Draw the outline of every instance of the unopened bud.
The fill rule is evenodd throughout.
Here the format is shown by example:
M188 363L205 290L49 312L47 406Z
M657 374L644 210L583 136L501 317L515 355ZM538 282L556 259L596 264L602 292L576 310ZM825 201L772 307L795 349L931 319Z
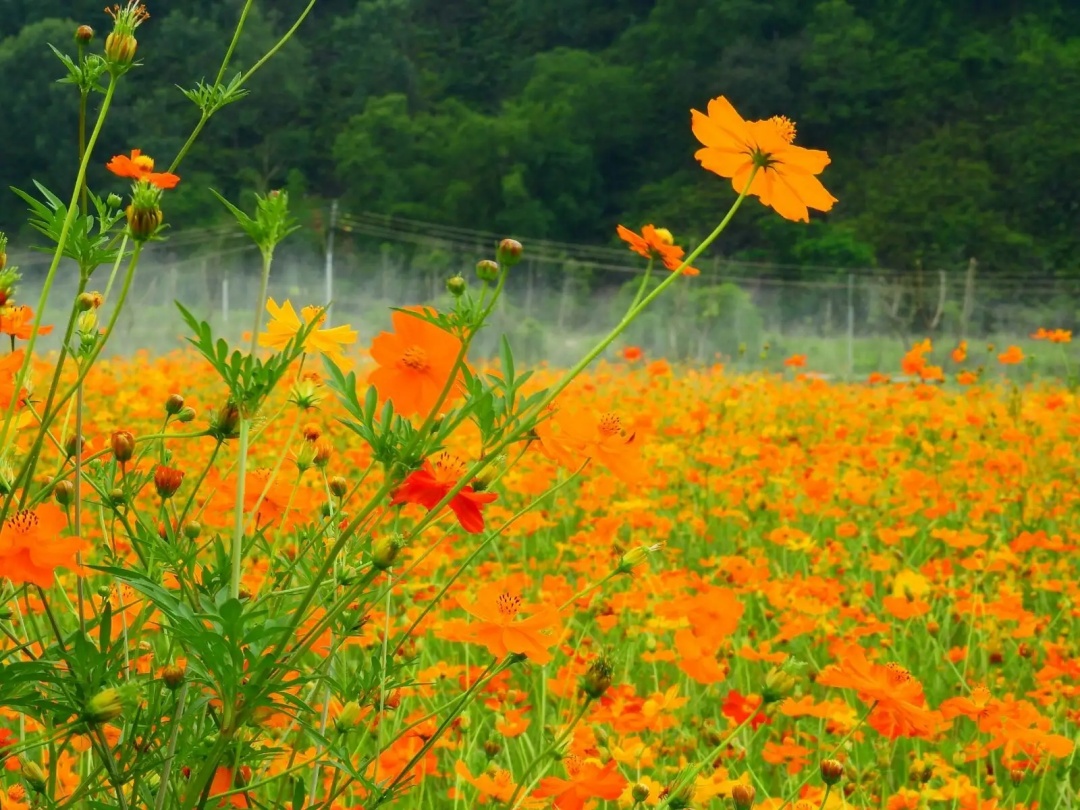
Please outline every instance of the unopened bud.
M447 280L446 287L449 293L456 298L462 296L466 290L467 286L465 279L459 275L455 275Z
M95 33L92 27L84 24L79 26L76 30L75 35L75 41L81 45L88 45L92 40Z
M164 406L166 414L173 416L178 414L183 409L185 400L183 396L177 393L169 395Z
M336 718L334 722L336 730L341 734L347 733L353 729L359 724L361 717L361 708L357 701L350 701L344 705Z
M196 521L189 521L183 525L182 534L189 540L195 540L201 535L201 524Z
M135 438L131 432L124 430L117 430L112 433L110 444L115 459L122 465L131 459L133 456L136 444Z
M673 810L688 810L692 807L693 797L695 791L693 785L686 785L676 788L669 788L666 792L667 806Z
M73 458L76 454L85 452L86 442L85 437L79 436L72 436L65 442L65 451L68 458Z
M81 312L85 312L94 308L95 302L93 294L87 292L83 292L78 295L75 302L76 308Z
M126 504L127 502L127 496L123 489L118 487L111 490L109 494L109 504L115 509Z
M92 725L108 722L119 717L123 711L123 705L120 693L116 688L108 688L98 693L86 703L83 714L86 721Z
M196 417L196 412L194 408L190 407L183 407L176 415L177 422L186 423L191 423Z
M331 494L338 498L343 498L348 489L348 482L344 477L336 476L329 480L328 484Z
M823 781L827 786L832 786L838 783L844 774L844 765L840 761L833 759L825 759L820 764L820 773Z
M731 796L735 807L741 810L748 810L754 803L756 792L753 786L745 783L738 783L731 788Z
M131 64L136 53L138 44L136 38L130 34L113 32L107 36L105 44L104 53L107 60L121 66L126 66Z
M186 668L173 664L165 666L161 671L161 678L168 689L175 691L184 682L186 674Z
M71 481L65 480L61 480L56 483L53 488L53 496L57 503L62 506L66 506L72 503L74 496L74 485Z
M48 776L42 767L35 762L25 759L22 763L21 772L22 776L34 791L43 793L47 785Z
M631 797L634 802L640 804L644 803L648 798L650 794L650 789L648 785L641 783L636 783L631 790Z
M510 239L503 239L500 243L497 250L497 260L499 264L508 268L512 267L520 261L523 251L523 247L521 243L516 240Z
M375 568L384 571L390 568L396 559L403 545L400 535L384 535L374 541L372 547L372 561Z
M658 551L662 548L663 543L658 543L650 546L639 546L623 554L616 568L616 573L624 574L628 574L635 568L647 560L650 555Z
M500 271L497 262L490 260L483 260L477 263L476 269L477 275L480 280L487 282L492 282L497 280Z
M107 206L111 209L119 209L123 201L120 195L111 192L106 199Z
M610 663L604 656L592 662L588 668L579 685L582 692L589 698L594 700L601 697L611 685L613 671Z
M163 223L163 214L159 206L137 206L133 204L129 204L125 212L130 233L132 238L139 242L147 241L156 233Z
M184 475L182 471L162 465L158 465L154 474L154 483L159 495L163 498L168 498L175 494L182 482Z
M315 451L313 462L316 467L322 469L328 464L333 452L333 446L327 439L320 439L314 443Z
M486 756L490 759L492 759L504 750L502 744L496 740L492 740L488 739L483 744L483 749Z

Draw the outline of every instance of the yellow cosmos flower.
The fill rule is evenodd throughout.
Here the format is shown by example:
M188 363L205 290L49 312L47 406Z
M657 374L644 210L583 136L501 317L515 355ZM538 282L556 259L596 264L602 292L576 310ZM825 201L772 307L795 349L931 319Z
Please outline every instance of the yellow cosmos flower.
M310 306L302 308L300 317L297 315L290 301L286 299L280 306L270 297L267 301L267 310L271 317L265 332L259 335L258 342L260 346L280 351L307 325L311 324L316 318L319 325L325 321L325 313L321 313L318 307ZM341 369L346 369L352 364L344 357L344 347L355 343L359 334L346 324L328 329L316 329L310 332L305 342L305 351L309 353L319 353L331 358Z

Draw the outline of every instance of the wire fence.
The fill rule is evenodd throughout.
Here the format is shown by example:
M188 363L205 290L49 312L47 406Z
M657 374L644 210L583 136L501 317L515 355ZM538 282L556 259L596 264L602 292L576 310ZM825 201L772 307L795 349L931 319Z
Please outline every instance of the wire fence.
M679 283L633 326L616 346L637 345L650 356L704 363L720 361L737 368L782 367L783 358L804 353L809 368L840 376L897 371L901 357L913 342L929 336L944 354L963 339L970 342L973 362L989 362L1009 344L1023 347L1031 373L1060 374L1067 368L1062 348L1030 339L1037 328L1080 328L1080 279L982 276L974 260L963 267L895 273L875 268L841 268L753 263L706 256L698 265L702 274ZM445 280L458 273L475 284L475 262L492 255L499 234L367 214L333 216L322 240L283 246L276 259L268 294L301 305L331 302L330 322L353 324L364 342L389 324L389 307L419 304L450 305ZM572 362L620 318L643 279L643 260L623 248L523 239L526 255L511 275L491 328L477 341L477 352L494 352L498 334L507 333L526 361ZM182 346L184 326L172 301L179 301L234 341L251 329L259 282L260 253L236 228L224 227L177 235L145 252L112 346L112 353L161 352ZM62 266L45 314L55 324L65 317L76 288L73 268ZM26 304L36 301L48 262L40 255L18 256L25 279L19 299ZM89 287L104 289L110 268L100 268ZM42 347L56 348L62 323Z

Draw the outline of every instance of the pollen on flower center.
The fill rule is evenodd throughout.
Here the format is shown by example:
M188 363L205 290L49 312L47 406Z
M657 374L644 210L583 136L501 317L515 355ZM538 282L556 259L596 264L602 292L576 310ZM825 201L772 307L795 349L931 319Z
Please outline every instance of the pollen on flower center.
M673 235L669 229L665 228L656 228L655 232L662 242L668 245L673 245L675 240Z
M464 476L468 468L464 461L450 452L444 451L434 456L431 462L435 477L445 483L456 483Z
M508 592L502 592L497 599L497 607L500 614L507 619L513 619L517 614L520 608L521 602L521 598Z
M132 160L132 163L139 169L148 172L152 172L154 168L154 162L153 158L147 155L139 155Z
M900 685L910 680L911 676L907 669L894 662L886 663L887 676L891 685L896 686Z
M24 534L28 533L36 529L39 521L37 515L29 510L20 510L11 518L7 522L9 527L15 531Z
M422 347L415 346L411 346L405 350L400 359L400 363L406 367L414 371L421 372L427 371L430 367L428 356Z
M794 142L796 135L796 125L787 116L778 115L769 119L776 127L778 132L783 140L790 144Z
M611 412L606 412L601 415L598 427L601 434L605 436L613 436L623 434L623 427L621 418L617 413Z
M581 772L582 762L580 757L574 754L570 754L564 758L564 765L569 776L572 780Z

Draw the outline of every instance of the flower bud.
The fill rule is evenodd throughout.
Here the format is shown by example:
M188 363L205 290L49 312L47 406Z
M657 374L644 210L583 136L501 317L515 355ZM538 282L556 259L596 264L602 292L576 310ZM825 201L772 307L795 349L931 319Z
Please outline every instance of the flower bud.
M310 468L314 461L316 454L316 445L312 442L304 441L295 457L295 463L299 471L302 473Z
M503 239L500 243L497 250L497 263L508 268L515 266L519 262L523 252L523 247L521 243L516 240L510 239Z
M83 714L85 720L92 725L108 722L117 718L123 713L123 704L119 690L115 688L107 688L97 694L87 702Z
M464 294L467 286L465 279L461 275L456 275L446 280L446 288L451 295L456 298Z
M95 299L93 294L88 292L83 292L78 295L75 302L76 308L81 312L85 312L94 308L95 304Z
M385 535L375 540L372 545L372 561L375 568L384 571L390 568L396 559L403 545L400 535Z
M820 774L823 781L827 786L832 786L838 783L844 774L844 765L840 761L833 759L825 759L820 764Z
M309 442L314 442L320 438L321 434L321 427L315 423L307 423L302 429L302 434L305 440Z
M477 264L476 269L477 275L480 280L487 282L492 282L497 280L500 271L497 262L490 260L482 260Z
M35 762L28 760L22 761L21 773L23 777L33 790L39 793L43 793L47 785L48 780L48 776L42 767Z
M195 540L201 535L201 524L196 521L189 521L184 524L182 531L183 535L189 540Z
M336 476L329 480L328 484L331 494L338 498L342 498L347 493L348 487L348 482L344 477Z
M61 480L56 483L53 488L53 496L57 503L62 506L67 506L72 503L74 496L74 485L71 481L65 480Z
M754 803L756 792L753 786L745 783L738 783L731 788L731 797L736 808L740 810L748 810Z
M84 24L79 26L76 30L75 35L75 39L78 44L85 46L91 42L95 33L92 27Z
M68 438L65 444L65 451L68 459L75 457L77 453L84 453L86 448L86 439L82 436L73 436Z
M235 436L240 418L239 410L235 403L230 399L219 409L215 417L211 426L211 430L218 438L223 440Z
M137 206L133 203L128 205L125 211L128 225L131 236L135 241L142 242L148 240L156 233L163 223L163 214L159 206Z
M650 546L639 546L623 554L616 568L616 573L623 574L628 574L636 567L646 561L651 554L660 550L664 544L658 543Z
M693 785L684 785L677 788L667 788L661 798L666 794L667 806L673 810L689 810L692 806L694 791Z
M112 433L110 442L112 451L116 461L123 465L133 457L136 444L136 440L132 433L126 430L117 430Z
M184 407L184 399L182 395L174 393L167 398L164 408L167 415L174 416L178 414Z
M7 258L6 249L8 242L7 235L0 231L0 271L2 271L6 268Z
M650 794L650 789L648 785L641 783L636 783L631 790L631 797L634 802L638 804L644 803L648 798Z
M190 407L183 407L176 415L177 420L182 423L191 423L196 417L196 412L194 408Z
M158 465L154 474L154 483L158 493L163 499L172 497L179 488L182 482L184 475L182 471L162 465Z
M160 676L168 689L175 691L184 682L186 674L186 668L178 665L172 664L162 668Z
M335 727L339 734L344 734L356 728L360 721L361 717L361 708L357 701L350 701L344 705L334 721Z
M123 201L120 195L111 192L106 199L107 206L111 209L119 209L121 206Z
M593 700L599 699L607 690L611 686L613 670L607 658L602 656L591 663L581 680L579 687L586 697Z
M126 504L127 502L127 497L123 489L119 488L113 488L109 494L109 504L115 509Z
M313 462L316 467L322 469L328 464L333 452L333 446L327 439L320 439L314 443L315 451Z

